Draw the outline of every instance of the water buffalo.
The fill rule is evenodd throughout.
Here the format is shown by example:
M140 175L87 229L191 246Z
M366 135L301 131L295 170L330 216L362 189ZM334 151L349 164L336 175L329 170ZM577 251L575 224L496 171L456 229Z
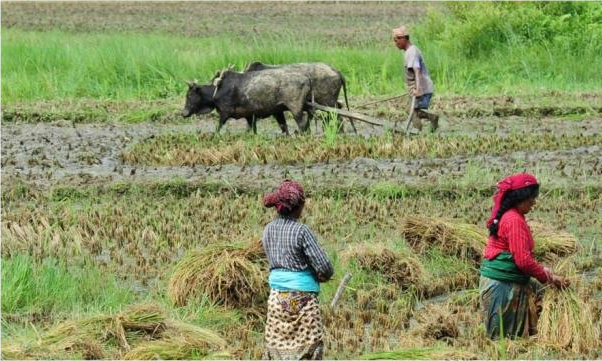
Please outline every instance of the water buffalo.
M300 72L308 76L312 82L312 87L315 102L324 105L333 107L337 106L338 98L342 87L346 105L349 109L346 90L346 82L344 76L335 68L325 63L300 63L280 65L269 65L258 62L253 62L245 70L245 72L259 71L269 69L282 69L291 72Z
M311 100L311 81L306 75L296 72L291 73L281 69L269 69L259 72L247 72L243 73L227 70L218 73L213 79L211 84L201 85L190 82L186 97L186 103L182 115L188 117L194 114L203 114L208 113L215 109L219 115L217 133L229 118L245 118L256 134L255 120L272 116L276 118L284 134L288 131L283 111L291 112L300 130L304 132L309 129L309 122L304 120L303 113L308 107L305 103Z
M281 69L293 73L299 73L304 74L311 79L314 101L319 104L337 108L342 108L342 104L337 101L342 88L346 106L349 110L346 88L346 83L345 78L340 71L326 63L300 63L280 65L269 65L258 62L253 62L244 71L249 72L262 71L268 69ZM310 110L308 113L308 121L311 121L314 112Z

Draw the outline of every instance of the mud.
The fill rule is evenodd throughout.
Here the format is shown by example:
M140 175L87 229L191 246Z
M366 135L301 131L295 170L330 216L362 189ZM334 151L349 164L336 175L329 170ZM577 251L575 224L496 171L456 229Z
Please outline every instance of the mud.
M304 165L269 165L247 166L232 165L180 167L133 166L121 162L121 153L127 147L148 137L168 132L197 132L201 128L195 123L173 125L144 123L133 125L97 124L81 124L63 123L16 124L4 125L2 129L2 179L7 180L16 178L41 185L50 185L67 182L74 184L101 183L127 181L164 181L179 178L192 181L218 181L227 184L237 184L253 186L273 186L282 178L289 177L322 184L367 185L380 181L410 182L438 181L442 176L457 177L463 176L472 163L481 164L489 169L506 173L517 169L532 168L546 170L562 178L570 177L573 182L602 175L602 146L590 146L566 150L529 152L511 152L503 156L480 156L406 160L378 160L366 158L358 158L336 163ZM246 126L242 121L230 125L229 132L244 132ZM573 124L575 128L596 126L595 120ZM558 129L568 127L567 132L575 129L557 121Z

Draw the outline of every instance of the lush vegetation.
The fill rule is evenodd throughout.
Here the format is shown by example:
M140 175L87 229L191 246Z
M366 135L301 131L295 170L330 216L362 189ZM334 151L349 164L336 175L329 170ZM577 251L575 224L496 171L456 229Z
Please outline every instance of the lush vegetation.
M269 63L284 63L314 61L326 61L340 69L348 79L350 93L361 96L398 93L403 88L400 55L388 36L379 35L360 44L347 44L345 39L329 43L314 37L300 38L292 31L277 32L273 37L250 33L245 36L232 36L228 32L207 37L182 37L171 34L143 34L127 32L85 33L56 30L40 32L15 29L3 29L2 49L3 57L2 87L3 103L39 99L86 98L119 99L156 99L176 96L182 94L184 80L196 78L206 82L218 70L232 64L241 69L251 61L259 60ZM530 93L541 90L586 91L597 90L602 80L599 70L602 66L599 55L602 51L601 3L504 4L494 3L470 3L435 9L412 27L413 39L422 48L439 94ZM348 15L357 18L357 28L363 26L361 13Z

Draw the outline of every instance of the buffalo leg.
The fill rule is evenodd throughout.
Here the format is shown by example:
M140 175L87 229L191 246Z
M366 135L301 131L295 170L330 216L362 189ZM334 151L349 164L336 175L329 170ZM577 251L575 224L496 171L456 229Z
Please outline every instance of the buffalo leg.
M256 120L254 116L250 116L252 117L247 117L245 118L247 122L247 131L248 131L252 130L254 134L257 134Z
M224 114L220 114L219 119L218 125L216 130L216 134L219 134L220 131L223 126L229 117L229 115Z
M274 115L274 116L283 133L288 135L288 129L285 117L283 112L279 112L275 114Z

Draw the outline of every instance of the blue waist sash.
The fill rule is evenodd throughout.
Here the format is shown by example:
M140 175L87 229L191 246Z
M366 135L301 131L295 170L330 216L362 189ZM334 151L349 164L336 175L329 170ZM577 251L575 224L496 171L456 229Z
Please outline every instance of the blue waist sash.
M283 269L274 269L270 271L269 282L270 288L279 291L298 291L319 293L320 289L319 284L311 272L307 270L303 271L295 271Z

